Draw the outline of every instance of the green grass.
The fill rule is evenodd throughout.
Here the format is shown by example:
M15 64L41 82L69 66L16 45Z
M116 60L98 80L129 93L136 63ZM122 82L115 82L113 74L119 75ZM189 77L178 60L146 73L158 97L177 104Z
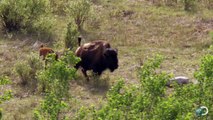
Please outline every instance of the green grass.
M162 54L165 58L161 68L165 72L174 74L175 76L182 75L189 77L193 81L195 80L193 74L199 67L201 57L203 56L211 43L211 37L207 34L213 24L213 22L209 22L212 18L213 12L205 10L200 13L194 14L190 14L178 8L162 7L158 7L142 2L124 2L126 3L120 2L105 2L103 6L95 7L95 12L96 14L87 21L85 26L84 41L82 42L86 42L97 39L104 39L108 41L112 44L112 47L118 48L119 68L114 72L105 71L97 83L96 78L92 77L91 82L87 83L79 69L78 74L78 79L71 82L71 88L70 93L77 102L77 103L71 101L70 103L73 107L68 116L73 116L77 109L82 105L100 105L100 101L104 101L106 93L112 84L121 78L123 78L127 84L135 84L139 80L137 71L143 61L155 54ZM14 64L19 61L23 61L30 52L37 52L38 48L32 47L36 40L28 40L28 42L22 42L28 39L19 37L18 37L13 39L4 38L0 38L0 70L1 68L0 75L8 75L14 83L10 86L16 96L9 101L0 105L3 109L3 119L11 120L16 119L31 119L33 110L37 105L42 96L38 95L30 95L25 98L22 98L27 89L22 89L18 83L19 81L18 75L14 74ZM54 49L59 51L63 50L64 45L63 42L66 31L66 25L70 20L66 17L56 16L56 22L55 31L57 38L53 45ZM124 17L122 11L130 11L133 13Z

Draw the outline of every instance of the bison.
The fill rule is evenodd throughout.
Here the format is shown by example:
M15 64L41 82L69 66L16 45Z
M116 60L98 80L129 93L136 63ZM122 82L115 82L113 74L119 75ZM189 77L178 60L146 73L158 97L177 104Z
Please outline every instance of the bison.
M87 73L86 74L87 70L91 70L99 75L101 75L104 70L108 69L112 72L116 69L118 68L118 56L117 58L118 53L117 49L115 49L111 48L111 45L107 42L102 40L98 40L88 43L81 45L80 44L81 39L79 37L79 47L76 49L75 54L77 56L81 58L81 60L80 62L76 64L75 68L78 69L80 66L82 71L88 82L89 80Z

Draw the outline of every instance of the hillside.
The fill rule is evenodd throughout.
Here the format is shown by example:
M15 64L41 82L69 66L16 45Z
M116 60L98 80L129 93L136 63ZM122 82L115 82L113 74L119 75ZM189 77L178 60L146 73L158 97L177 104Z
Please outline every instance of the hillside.
M71 88L69 91L73 99L70 103L72 107L67 114L72 117L81 106L99 105L105 101L107 91L120 79L124 79L125 84L137 84L139 80L138 74L138 70L146 59L157 54L162 54L165 58L161 67L160 70L175 76L186 76L190 78L190 81L195 82L194 73L199 67L201 58L208 52L208 48L212 43L212 39L209 33L213 30L213 14L212 10L202 9L204 10L193 13L184 11L181 7L155 6L149 2L141 0L127 0L129 1L115 2L111 2L97 3L93 4L94 13L95 17L87 20L84 26L83 39L83 43L99 39L107 40L113 47L118 49L119 68L112 73L106 70L100 78L92 77L91 81L87 83L80 70L77 73L77 78L70 83ZM41 38L36 38L28 35L8 33L8 34L1 33L0 40L0 76L7 76L14 82L10 85L0 86L1 91L12 89L14 97L8 101L2 103L0 106L3 110L3 120L30 120L33 116L33 111L39 103L43 96L38 93L34 93L27 87L20 86L20 79L14 69L16 64L22 61L26 60L27 56L34 52L39 58L38 49L38 44L43 43L53 48L58 51L63 51L63 41L66 34L66 27L69 21L68 17L64 15L55 15L56 22L54 27L56 38L53 42L46 41Z

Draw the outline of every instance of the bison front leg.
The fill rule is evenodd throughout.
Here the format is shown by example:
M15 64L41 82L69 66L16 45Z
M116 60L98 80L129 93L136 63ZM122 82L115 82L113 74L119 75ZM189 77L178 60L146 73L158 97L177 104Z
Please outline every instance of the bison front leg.
M89 81L89 77L88 76L85 69L82 68L81 70L84 75L85 76L87 81Z

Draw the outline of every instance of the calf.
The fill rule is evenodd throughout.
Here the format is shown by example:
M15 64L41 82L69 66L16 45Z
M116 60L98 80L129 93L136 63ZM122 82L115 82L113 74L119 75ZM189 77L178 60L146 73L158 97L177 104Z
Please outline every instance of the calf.
M39 49L39 56L43 56L43 60L45 60L46 56L51 53L55 53L56 55L55 56L55 60L58 60L58 54L53 51L54 50L48 47L44 47L44 45L41 45Z

